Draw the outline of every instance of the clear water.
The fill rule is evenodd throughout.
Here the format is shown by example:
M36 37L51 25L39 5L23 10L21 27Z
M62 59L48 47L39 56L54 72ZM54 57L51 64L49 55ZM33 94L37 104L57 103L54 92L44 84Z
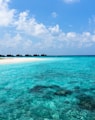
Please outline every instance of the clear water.
M53 57L51 58L44 58L48 60L37 62L27 63L23 63L4 65L0 65L0 120L95 120L95 57Z

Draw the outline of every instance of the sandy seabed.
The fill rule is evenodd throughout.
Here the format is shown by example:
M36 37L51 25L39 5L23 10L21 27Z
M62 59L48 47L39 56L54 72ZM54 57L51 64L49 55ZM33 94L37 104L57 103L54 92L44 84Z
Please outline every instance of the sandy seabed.
M27 62L31 62L42 61L44 59L40 58L4 58L0 59L0 64L9 64L16 63Z

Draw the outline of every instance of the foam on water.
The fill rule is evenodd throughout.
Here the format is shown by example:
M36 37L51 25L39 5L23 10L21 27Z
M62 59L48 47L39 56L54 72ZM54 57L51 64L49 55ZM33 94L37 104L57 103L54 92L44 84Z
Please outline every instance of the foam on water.
M12 64L6 65L0 65L0 120L95 120L95 66L95 57L59 57L53 58L55 57L51 58L47 58L47 60L38 62Z

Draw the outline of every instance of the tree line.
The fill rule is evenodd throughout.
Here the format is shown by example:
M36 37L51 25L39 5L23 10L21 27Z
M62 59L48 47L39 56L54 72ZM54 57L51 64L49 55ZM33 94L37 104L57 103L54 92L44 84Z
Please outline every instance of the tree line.
M0 57L31 57L44 56L48 56L45 54L40 54L42 55L36 54L31 55L29 54L22 55L20 54L14 55L10 54L4 55L0 54Z

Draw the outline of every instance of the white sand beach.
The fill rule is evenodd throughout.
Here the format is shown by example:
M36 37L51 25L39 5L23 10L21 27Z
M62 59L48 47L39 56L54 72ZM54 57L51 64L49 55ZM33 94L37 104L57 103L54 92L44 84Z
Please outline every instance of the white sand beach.
M31 62L42 61L44 59L42 58L1 58L0 60L0 64L11 64L16 63L27 62Z

